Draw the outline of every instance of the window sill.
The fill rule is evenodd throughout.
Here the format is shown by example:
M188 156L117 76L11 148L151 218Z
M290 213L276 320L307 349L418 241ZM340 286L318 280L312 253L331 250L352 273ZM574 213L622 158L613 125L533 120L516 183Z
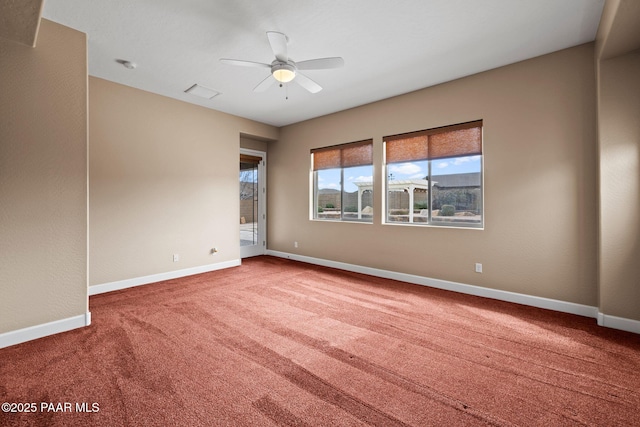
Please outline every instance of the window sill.
M467 225L448 223L439 224L420 222L408 223L410 222L388 222L386 221L381 223L384 225L393 226L408 227L431 228L444 228L453 229L476 230L484 230L484 224L479 226L473 225Z
M322 219L312 218L309 220L313 222L326 223L338 223L359 224L369 224L369 225L373 224L373 221L355 220L330 219Z

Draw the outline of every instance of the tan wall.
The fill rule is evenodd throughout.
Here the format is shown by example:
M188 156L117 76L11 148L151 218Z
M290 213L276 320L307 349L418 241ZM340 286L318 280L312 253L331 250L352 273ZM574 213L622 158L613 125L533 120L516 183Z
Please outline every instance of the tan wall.
M603 61L600 65L600 107L599 120L600 142L600 185L601 189L600 210L601 219L600 254L601 311L607 314L640 320L640 78L640 52Z
M640 25L640 3L628 0L620 1L607 2L598 36L598 92L600 223L599 272L600 292L600 309L603 314L631 319L640 320L640 118L640 50L640 35L637 29Z
M240 136L240 148L249 149L258 151L267 152L268 150L268 141L260 140L246 136Z
M240 135L245 134L274 139L278 133L277 128L95 78L89 78L90 107L90 285L99 284L239 259L239 153ZM180 254L180 262L174 263L172 259L174 253ZM215 256L210 253L214 246L220 250Z
M86 38L84 34L46 20L42 20L36 49L0 39L0 320L0 333L11 331L84 314L88 311L87 282L87 85Z
M587 44L376 103L282 128L279 141L269 144L269 249L527 294L594 306L597 302L596 152L594 44ZM382 200L382 136L470 121L484 119L485 230L388 225L381 224ZM374 224L330 223L309 220L310 149L368 138L374 139ZM484 273L474 273L475 262L483 263Z

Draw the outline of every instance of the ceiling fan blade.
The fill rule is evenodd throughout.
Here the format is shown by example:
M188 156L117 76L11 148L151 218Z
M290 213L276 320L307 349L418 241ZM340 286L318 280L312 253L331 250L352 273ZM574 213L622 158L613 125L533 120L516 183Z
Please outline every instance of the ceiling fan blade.
M271 32L267 32L268 39L272 50L275 56L279 61L283 62L287 62L289 58L288 57L287 45L288 39L286 35L282 33L270 31Z
M344 66L344 62L343 58L339 57L331 57L329 58L322 58L302 61L296 63L297 68L301 70L309 70L328 69L339 68Z
M259 83L253 90L255 92L263 92L267 90L275 81L276 80L270 74L269 76Z
M312 80L306 76L298 72L295 77L294 81L307 90L312 93L316 93L322 90L322 87Z
M272 66L269 64L262 63L250 61L241 60L229 59L222 58L224 59L220 59L221 62L230 65L243 66L250 67L265 68L269 68Z

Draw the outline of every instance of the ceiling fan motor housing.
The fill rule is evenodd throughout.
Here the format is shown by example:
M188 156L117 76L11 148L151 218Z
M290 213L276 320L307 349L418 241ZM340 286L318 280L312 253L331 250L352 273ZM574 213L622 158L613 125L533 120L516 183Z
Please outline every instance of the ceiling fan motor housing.
M286 83L291 81L295 78L296 74L296 67L294 62L290 60L286 63L281 61L275 60L271 65L271 72L274 78L278 81L282 83Z

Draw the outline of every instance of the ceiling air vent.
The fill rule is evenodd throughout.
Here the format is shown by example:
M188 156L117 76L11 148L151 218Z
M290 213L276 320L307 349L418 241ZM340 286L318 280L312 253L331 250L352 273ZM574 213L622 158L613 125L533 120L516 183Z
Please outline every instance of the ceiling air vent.
M201 97L207 99L212 99L221 93L197 84L195 84L183 92Z

